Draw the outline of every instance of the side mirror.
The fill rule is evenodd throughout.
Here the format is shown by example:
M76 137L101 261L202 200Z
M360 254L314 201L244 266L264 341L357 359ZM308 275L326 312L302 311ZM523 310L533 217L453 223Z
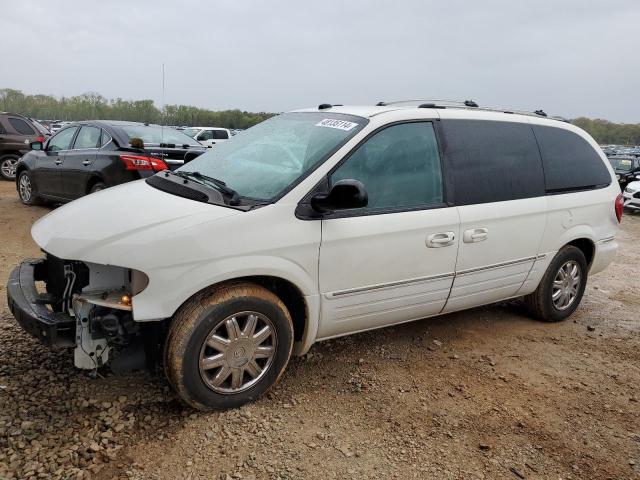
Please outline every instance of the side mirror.
M368 196L363 184L360 181L352 179L345 179L335 183L328 194L317 194L311 198L311 205L314 210L321 213L327 213L336 210L352 209L366 207L368 203Z
M30 145L31 150L43 150L43 143L40 141L34 141L36 142L31 142Z

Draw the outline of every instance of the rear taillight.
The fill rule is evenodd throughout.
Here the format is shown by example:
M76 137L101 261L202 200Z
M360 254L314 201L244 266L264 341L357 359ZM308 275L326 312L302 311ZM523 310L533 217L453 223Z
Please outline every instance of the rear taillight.
M35 141L38 142L44 143L46 139L45 138L44 136L40 136L36 137Z
M167 170L168 166L163 160L147 156L129 155L120 155L120 159L125 165L127 170L145 170L160 171Z
M623 205L624 207L623 200L623 195L619 194L616 199L615 202L615 212L618 222L621 222L622 217L623 213Z

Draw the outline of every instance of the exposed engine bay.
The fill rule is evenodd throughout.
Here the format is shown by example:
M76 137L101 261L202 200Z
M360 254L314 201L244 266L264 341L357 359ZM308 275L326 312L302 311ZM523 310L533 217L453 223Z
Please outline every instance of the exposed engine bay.
M76 367L91 370L103 367L108 361L115 370L121 369L140 368L145 364L144 338L142 338L142 326L133 320L132 309L132 297L144 289L148 282L146 275L138 271L121 267L95 264L87 262L63 260L48 254L44 262L39 265L34 276L36 280L44 281L47 292L38 296L53 312L69 319L65 329L59 329L54 344L60 346L74 346L74 362Z

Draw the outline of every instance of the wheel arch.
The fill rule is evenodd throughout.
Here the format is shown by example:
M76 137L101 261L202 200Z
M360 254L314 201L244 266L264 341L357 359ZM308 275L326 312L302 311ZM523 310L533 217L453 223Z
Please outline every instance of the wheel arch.
M92 173L89 178L86 185L85 194L89 194L94 185L101 182L104 183L104 179L103 178L100 174L96 173Z

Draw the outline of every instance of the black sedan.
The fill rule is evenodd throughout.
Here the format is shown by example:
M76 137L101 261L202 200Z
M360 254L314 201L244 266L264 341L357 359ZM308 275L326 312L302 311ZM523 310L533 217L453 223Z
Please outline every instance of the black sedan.
M640 175L640 157L633 155L615 155L607 157L609 160L613 168L621 188L623 191L629 183L636 180L638 175Z
M177 168L207 150L198 142L179 131L157 125L117 121L83 121L66 126L45 142L31 142L31 151L24 155L16 166L16 185L20 199L24 204L32 205L44 200L56 202L67 202L96 191L126 182L151 176L159 171Z

